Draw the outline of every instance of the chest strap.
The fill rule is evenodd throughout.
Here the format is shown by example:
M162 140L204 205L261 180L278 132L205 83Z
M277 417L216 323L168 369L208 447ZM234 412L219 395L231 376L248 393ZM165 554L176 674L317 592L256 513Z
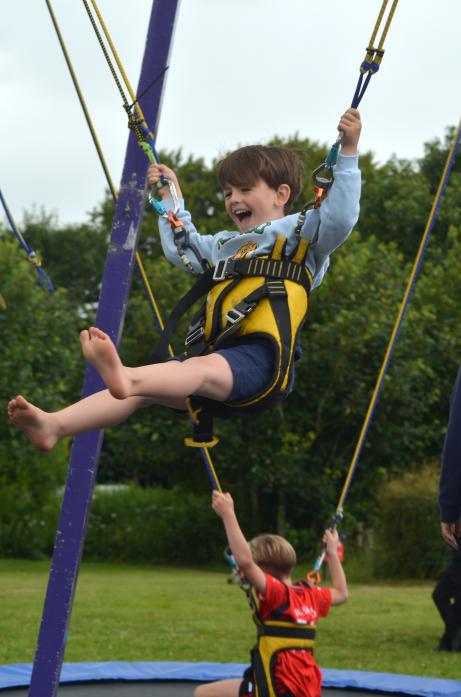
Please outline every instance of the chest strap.
M305 266L293 261L258 257L250 259L244 258L222 260L217 263L213 270L213 280L218 282L225 280L231 277L246 276L255 276L270 277L275 279L288 280L296 282L301 282L303 274L306 271Z

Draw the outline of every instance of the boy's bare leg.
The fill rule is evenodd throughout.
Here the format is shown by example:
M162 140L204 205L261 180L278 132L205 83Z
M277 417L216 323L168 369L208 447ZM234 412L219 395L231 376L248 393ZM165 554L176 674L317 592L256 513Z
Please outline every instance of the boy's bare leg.
M123 400L113 398L107 389L93 394L86 398L57 412L45 412L29 402L21 395L10 401L8 405L8 413L11 420L39 450L46 451L50 450L59 439L87 431L107 428L114 426L128 418L135 410L143 406L147 406L152 401L139 397L134 397Z
M82 332L82 346L85 354L119 395L115 397L107 390L93 394L57 412L44 412L20 395L8 403L8 413L11 420L39 450L48 451L62 438L93 430L109 428L125 420L137 409L153 403L179 409L185 409L185 400L191 393L222 401L230 394L233 382L232 373L228 362L218 354L189 359L183 362L175 361L136 368L127 368L121 363L114 345L108 336L98 330ZM121 392L132 391L124 398L120 398Z
M242 679L229 679L201 685L194 690L194 697L238 697L241 683L242 683Z
M228 362L219 353L188 359L183 362L171 361L132 368L123 365L120 359L116 348L109 336L97 328L92 327L80 334L83 355L98 371L113 396L118 399L124 399L135 396L147 397L157 403L163 403L167 400L184 400L191 395L198 395L223 402L230 394L233 384L232 372Z

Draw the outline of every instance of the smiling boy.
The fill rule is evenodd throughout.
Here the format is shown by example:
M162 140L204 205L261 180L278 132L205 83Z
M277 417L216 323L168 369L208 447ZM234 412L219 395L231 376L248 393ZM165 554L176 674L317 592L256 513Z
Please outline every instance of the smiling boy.
M214 270L215 288L208 293L207 304L222 307L222 317L205 315L196 333L201 342L189 341L187 355L183 359L134 367L124 366L109 336L94 326L80 334L82 353L100 374L107 388L57 412L44 412L20 395L9 402L8 411L11 420L40 450L49 450L61 438L90 430L108 428L125 420L137 409L154 403L185 410L186 399L192 396L236 407L251 405L272 391L276 399L286 397L292 389L298 338L307 311L309 291L320 284L329 265L329 255L347 239L358 217L360 189L357 148L361 127L360 115L356 109L348 109L341 118L337 129L343 132L341 149L334 171L334 182L327 198L320 208L308 211L302 226L297 233L298 215L289 213L301 191L302 166L294 152L280 147L251 146L240 148L220 162L218 174L227 211L238 231L222 231L212 235L200 235L193 226L190 214L185 210L179 183L174 172L164 165L152 164L148 171L148 184L155 187L162 176L174 183L180 200L179 219L187 231L188 255L195 272L203 272L202 258ZM184 268L168 219L162 216L158 221L164 255L177 267ZM269 259L275 272L249 270L252 259ZM159 193L166 212L174 207L169 186L162 186ZM240 282L242 274L254 277ZM273 325L272 333L265 330L268 323ZM250 287L246 297L240 288ZM289 323L283 330L278 326ZM226 296L219 295L224 288Z

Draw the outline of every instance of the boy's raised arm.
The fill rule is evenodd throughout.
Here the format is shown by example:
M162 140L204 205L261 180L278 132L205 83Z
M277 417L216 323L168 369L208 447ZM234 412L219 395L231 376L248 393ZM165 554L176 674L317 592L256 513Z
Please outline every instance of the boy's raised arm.
M195 271L199 273L203 271L201 260L203 258L211 262L211 254L213 235L199 234L192 222L190 213L184 209L183 196L178 179L174 171L165 165L153 163L148 166L147 180L149 187L156 187L162 177L171 181L174 185L180 206L177 216L181 221L187 231L187 242L185 246L187 250L187 257ZM185 270L183 260L179 253L173 236L170 221L162 214L159 218L159 229L162 247L165 256L169 261L180 269ZM174 203L169 186L166 184L158 189L158 193L161 198L166 211L174 211Z
M328 562L331 578L331 587L332 605L338 605L346 602L348 598L347 580L340 560L338 554L338 545L339 539L337 530L326 529L322 540L326 546L328 557Z
M228 542L235 560L241 573L247 581L249 581L257 592L264 595L266 591L266 578L264 573L260 567L254 562L252 557L250 547L241 530L235 513L233 499L229 493L221 493L215 490L212 494L212 507L216 514L222 519L225 529Z

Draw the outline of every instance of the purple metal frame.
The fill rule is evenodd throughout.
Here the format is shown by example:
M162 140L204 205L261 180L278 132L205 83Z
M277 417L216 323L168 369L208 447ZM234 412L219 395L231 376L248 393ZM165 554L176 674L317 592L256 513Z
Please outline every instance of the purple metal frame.
M67 639L67 633L83 547L103 436L103 431L93 431L76 437L73 444L66 485L56 537L29 692L29 697L54 697L57 692ZM138 146L134 134L129 134L122 178L105 265L97 315L96 324L109 334L117 346L120 341L133 271L136 250L145 203L144 196L147 159ZM140 95L155 76L161 74L167 64L172 41L179 0L155 0L152 7L138 89ZM149 91L143 101L143 111L150 126L156 131L159 118L164 82L163 77ZM95 370L89 365L85 375L82 397L103 389L104 385Z

